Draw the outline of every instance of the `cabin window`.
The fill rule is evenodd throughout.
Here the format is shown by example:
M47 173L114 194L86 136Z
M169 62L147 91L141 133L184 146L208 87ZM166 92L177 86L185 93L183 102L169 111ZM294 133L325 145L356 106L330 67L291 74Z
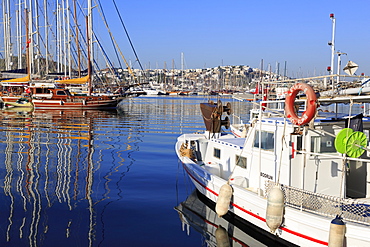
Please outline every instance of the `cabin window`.
M57 91L57 95L65 96L66 95L65 91Z
M296 149L297 151L301 151L302 149L302 137L303 136L299 135L297 137L297 142Z
M219 159L220 159L221 154L221 150L216 148L214 148L214 155L213 153L214 157L215 157Z
M318 153L336 153L336 150L334 144L335 137L330 136L326 135L327 136L312 136L311 139L311 152Z
M246 168L247 164L247 160L246 157L241 157L243 156L236 155L235 160L236 158L236 165L242 167L242 168Z
M261 134L261 149L271 151L275 150L274 149L274 133L272 132L262 131ZM259 148L259 130L257 130L255 136L254 143L254 147Z
M35 90L37 91L35 92L39 94L44 93L49 93L49 89L47 88L36 88Z

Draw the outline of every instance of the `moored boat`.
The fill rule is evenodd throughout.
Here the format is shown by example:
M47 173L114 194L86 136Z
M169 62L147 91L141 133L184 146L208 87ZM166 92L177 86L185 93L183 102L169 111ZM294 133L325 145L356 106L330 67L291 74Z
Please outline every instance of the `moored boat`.
M10 101L4 102L5 107L19 107L23 108L27 107L32 108L33 106L33 105L30 99L28 98L20 98L14 102Z
M301 246L324 246L336 243L336 246L369 246L370 241L367 237L370 233L370 177L366 174L370 167L370 159L367 153L368 139L370 128L370 119L360 114L356 115L352 107L353 103L370 102L369 97L358 96L322 99L317 100L315 91L306 83L297 83L288 91L285 101L277 100L270 103L285 103L285 110L283 114L276 112L259 111L246 126L244 138L222 132L222 126L229 126L228 118L222 119L223 112L231 112L228 106L213 102L201 103L200 106L206 129L204 133L184 134L178 137L175 148L184 168L198 191L216 203L216 212L220 216L230 213L237 215L264 232L265 237L276 238ZM329 113L317 110L320 105L333 103L349 103L349 113ZM305 92L306 98L297 103L296 96L301 91ZM297 114L299 104L306 105L306 109Z
M15 102L24 96L25 91L26 89L29 85L30 81L31 80L29 75L27 75L27 76L19 78L8 79L0 81L1 90L0 95L1 101L5 103L6 102Z
M39 96L32 99L33 104L35 109L104 109L113 108L117 106L121 99L120 99L119 95L107 96L109 95L102 95L98 96L92 95L72 95L68 89L62 88L49 88L49 94L45 94L43 97Z

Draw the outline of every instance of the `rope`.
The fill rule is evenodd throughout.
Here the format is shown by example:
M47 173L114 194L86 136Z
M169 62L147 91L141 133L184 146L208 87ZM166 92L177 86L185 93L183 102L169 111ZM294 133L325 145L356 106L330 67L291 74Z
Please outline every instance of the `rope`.
M123 67L121 63L121 60L119 58L118 52L116 47L112 38L112 34L108 28L108 30L109 34L111 38L111 42L112 42L116 57L118 61L119 65L122 68ZM98 1L100 8L97 8L102 11L100 12L105 23L106 21L106 19L104 11L102 6L100 0L98 0Z
M286 118L284 118L284 128L282 138L282 145L280 155L279 165L278 174L278 178L277 183L279 184L281 169L282 159L282 155L284 147L285 134L286 130Z
M239 160L241 157L242 152L244 151L245 145L244 145L240 152L236 161L236 164L240 163L239 162ZM249 138L251 135L252 131L250 130L249 130L246 138L244 139L246 139L244 143L246 143L249 139ZM235 165L229 177L228 176L228 181L229 181L233 174L237 165Z
M131 47L133 51L137 61L141 69L144 71L143 66L142 66L135 49L132 42L131 41L130 37L123 21L119 11L115 2L115 0L113 0L114 5L118 15L119 15L120 20L123 27L125 31L127 37L129 41Z

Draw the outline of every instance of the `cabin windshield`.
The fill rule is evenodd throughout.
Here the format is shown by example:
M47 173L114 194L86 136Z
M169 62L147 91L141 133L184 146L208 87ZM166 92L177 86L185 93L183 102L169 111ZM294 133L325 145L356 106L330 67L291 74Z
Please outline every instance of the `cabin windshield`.
M274 134L273 132L261 131L261 149L271 151L275 150L274 149ZM259 148L259 130L256 130L256 132L254 142L254 147Z
M63 90L59 90L61 91L57 91L56 94L56 95L61 96L65 96L68 94Z

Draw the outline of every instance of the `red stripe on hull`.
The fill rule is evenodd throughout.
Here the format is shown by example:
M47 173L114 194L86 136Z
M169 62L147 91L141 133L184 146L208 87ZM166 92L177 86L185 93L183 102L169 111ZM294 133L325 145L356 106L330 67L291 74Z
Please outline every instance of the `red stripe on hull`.
M296 236L313 242L327 246L328 244L328 242L322 241L303 234L297 232L284 227L279 227L279 229ZM184 165L183 166L190 177L192 177L199 185L203 187L208 191L217 196L219 194L212 190L202 183L189 172L188 168ZM232 203L232 206L264 222L266 222L266 219L260 216L255 214L250 211L244 209L236 204Z

